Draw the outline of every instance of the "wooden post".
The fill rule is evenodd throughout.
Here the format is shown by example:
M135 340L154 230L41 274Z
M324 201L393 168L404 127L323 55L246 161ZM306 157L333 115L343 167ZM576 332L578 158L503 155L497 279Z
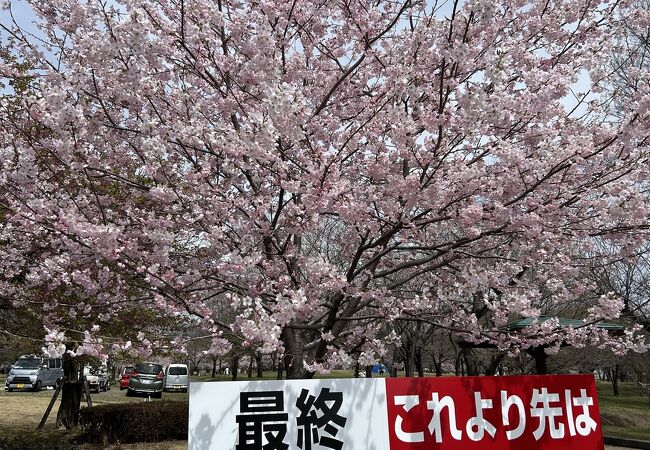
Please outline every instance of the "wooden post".
M57 385L53 396L37 428L37 431L41 431L43 428L52 409L54 404L56 401L60 392L64 382L66 381L64 377Z

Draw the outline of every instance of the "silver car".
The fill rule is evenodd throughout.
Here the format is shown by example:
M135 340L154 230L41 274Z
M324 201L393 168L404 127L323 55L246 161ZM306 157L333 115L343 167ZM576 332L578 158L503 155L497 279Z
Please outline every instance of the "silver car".
M49 386L57 386L63 377L62 363L60 358L45 358L35 355L22 355L16 362L8 374L5 383L5 389L10 392L14 390L30 389L38 392L43 388Z
M164 388L165 391L178 391L187 392L189 383L188 370L188 366L184 364L170 364L167 369L167 372L165 377Z
M163 366L157 363L146 362L137 364L131 374L127 392L127 396L131 396L137 393L152 395L152 397L161 398L163 389L164 375Z

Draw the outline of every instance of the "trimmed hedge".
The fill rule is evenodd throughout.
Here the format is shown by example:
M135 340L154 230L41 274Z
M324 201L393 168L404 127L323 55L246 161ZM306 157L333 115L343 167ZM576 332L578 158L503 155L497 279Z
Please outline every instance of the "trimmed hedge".
M32 432L21 429L12 431L16 436L0 436L0 450L75 450L79 447L73 441L76 436L67 436L68 431L44 432Z
M155 442L167 440L186 440L188 436L188 423L189 405L187 401L154 401L147 402L112 404L101 405L89 408L82 408L80 415L80 424L85 440L89 442L101 442L105 444L120 443Z

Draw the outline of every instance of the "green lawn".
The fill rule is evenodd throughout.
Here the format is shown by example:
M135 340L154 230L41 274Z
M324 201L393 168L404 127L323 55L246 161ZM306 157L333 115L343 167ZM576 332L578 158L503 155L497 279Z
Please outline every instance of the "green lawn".
M650 441L650 403L647 394L641 396L633 383L619 383L619 397L614 397L611 383L598 382L599 402L603 424L604 433L609 436L623 437Z

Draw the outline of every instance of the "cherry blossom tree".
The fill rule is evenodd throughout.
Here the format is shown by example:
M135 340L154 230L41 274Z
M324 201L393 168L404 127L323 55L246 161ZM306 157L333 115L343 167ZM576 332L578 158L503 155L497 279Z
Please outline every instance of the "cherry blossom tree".
M539 316L543 300L557 308L583 297L587 288L577 276L597 254L594 240L616 243L617 257L625 258L648 238L649 205L647 196L650 83L642 84L613 115L600 95L609 84L608 56L617 35L631 23L648 23L649 14L626 1L524 0L414 1L69 0L31 1L40 34L30 33L11 23L3 23L3 36L10 51L33 67L34 91L19 98L25 117L2 121L0 179L2 295L20 309L37 298L54 352L75 332L87 333L76 352L108 350L98 337L104 327L124 319L132 308L147 312L128 344L146 353L157 345L183 345L156 323L170 317L193 324L212 339L213 354L226 354L233 345L263 353L282 352L288 377L305 377L338 365L373 364L399 336L380 337L381 324L399 319L421 320L474 341L490 340L502 351L516 352L534 345L595 344L620 351L646 349L631 329L623 338L612 338L592 326L600 320L617 318L624 304L614 295L595 296L584 309L585 327L564 330L551 320L512 336L498 332L512 318ZM3 77L20 77L8 64L1 65ZM71 317L82 322L75 331L65 325ZM39 128L39 133L26 133L25 120ZM648 80L646 68L634 75Z

